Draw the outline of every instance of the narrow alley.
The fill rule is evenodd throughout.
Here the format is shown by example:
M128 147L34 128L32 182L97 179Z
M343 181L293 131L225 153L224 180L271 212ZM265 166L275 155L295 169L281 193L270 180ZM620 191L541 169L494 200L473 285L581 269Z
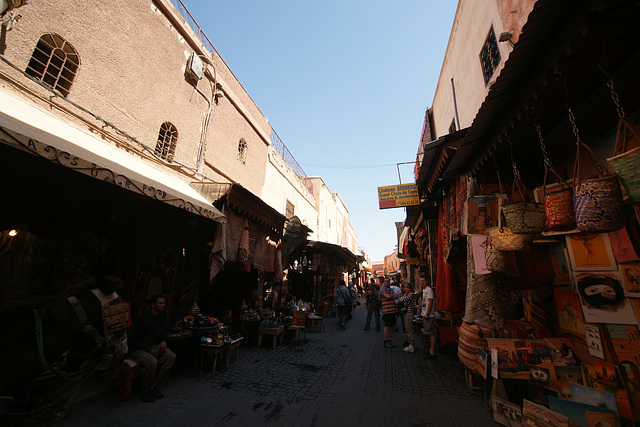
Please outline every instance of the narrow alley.
M238 361L232 361L228 368L219 368L215 376L211 376L211 364L201 377L187 366L173 372L163 390L166 397L153 403L143 403L135 396L122 403L116 394L100 394L76 404L67 419L56 425L77 426L143 426L214 425L237 426L260 425L295 426L422 426L494 425L491 412L485 408L482 396L470 394L464 380L464 372L454 348L445 348L436 360L423 360L424 346L417 336L415 354L402 351L402 333L394 333L395 349L383 347L382 332L363 330L366 311L363 304L354 311L354 318L347 323L346 330L339 330L336 318L323 319L326 332L307 333L307 342L289 341L273 349L268 341L259 348L254 346L242 347Z

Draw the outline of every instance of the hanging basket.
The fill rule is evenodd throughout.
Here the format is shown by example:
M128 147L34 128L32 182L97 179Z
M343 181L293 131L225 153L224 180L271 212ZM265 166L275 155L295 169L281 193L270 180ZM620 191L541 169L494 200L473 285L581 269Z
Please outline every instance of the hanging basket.
M573 188L568 185L553 168L546 168L545 173L542 190L546 221L545 228L549 231L565 231L574 229L576 225L573 207ZM554 191L548 192L546 190L547 177L549 172L555 175L559 181L560 188Z
M634 141L633 145L640 144L640 136L635 128L624 118L620 118L618 125L614 156L606 160L610 165L620 179L626 190L627 194L634 204L640 202L640 146L627 151L628 142Z
M508 204L502 206L502 212L506 220L506 224L514 234L538 234L544 231L545 223L545 211L544 204L527 201L525 195L524 186L517 178L514 182L514 193L516 188L520 194L522 201Z
M487 230L487 235L493 248L499 251L522 251L530 249L533 239L533 235L527 234L514 234L511 229L507 227L492 227Z
M591 233L600 233L616 231L625 226L622 192L617 175L608 173L605 165L585 143L579 141L574 169L574 180L575 184L573 202L577 229L581 231ZM581 148L585 150L598 170L599 177L580 180L580 154Z
M486 266L489 271L496 272L507 272L509 265L509 256L508 252L498 251L492 244L490 238L487 238L484 246L485 250L485 256Z

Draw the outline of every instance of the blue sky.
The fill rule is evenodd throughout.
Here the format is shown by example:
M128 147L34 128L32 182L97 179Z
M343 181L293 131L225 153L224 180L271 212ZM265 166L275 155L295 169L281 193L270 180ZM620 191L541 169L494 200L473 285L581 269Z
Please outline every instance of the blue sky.
M396 163L415 161L425 110L432 102L457 5L456 0L397 0L392 2L375 0L327 0L314 2L299 0L182 0L185 5L309 177L321 175L332 192L338 192L349 210L349 218L359 237L359 246L376 262L393 252L397 241L394 222L405 220L404 208L378 210L377 187L413 181L413 165L400 165L400 175Z

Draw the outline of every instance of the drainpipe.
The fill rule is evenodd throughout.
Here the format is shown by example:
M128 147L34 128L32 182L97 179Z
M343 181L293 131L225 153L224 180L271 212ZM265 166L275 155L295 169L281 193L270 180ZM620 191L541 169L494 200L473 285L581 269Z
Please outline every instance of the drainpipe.
M456 130L460 130L460 125L458 113L457 102L455 90L454 80L452 77L451 80L453 96L454 107L456 119Z
M206 138L214 103L217 103L217 78L216 71L211 61L207 57L201 56L207 59L210 66L213 71L213 77L212 92L211 99L206 98L203 93L204 99L208 102L209 106L205 119L202 132L199 146L198 157L196 167L196 171L200 171L202 164L204 155Z

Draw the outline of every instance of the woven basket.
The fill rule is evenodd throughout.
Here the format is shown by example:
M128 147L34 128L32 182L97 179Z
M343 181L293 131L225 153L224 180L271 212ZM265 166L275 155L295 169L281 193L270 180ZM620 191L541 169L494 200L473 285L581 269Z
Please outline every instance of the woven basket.
M485 256L486 266L489 271L496 272L507 272L509 265L509 256L507 252L500 251L496 249L490 244L490 240L487 238L487 244L485 247Z
M545 209L544 204L532 202L517 202L502 206L502 212L505 218L507 226L516 234L536 234L541 233L544 229L546 220L545 215Z
M530 248L533 241L533 235L527 234L516 234L506 227L490 227L486 233L493 248L499 251L520 251L527 250Z
M629 142L633 141L636 145L640 143L640 136L634 127L628 122L621 117L618 126L614 156L607 160L620 179L626 190L628 197L635 203L640 202L640 146L629 150L627 148Z
M575 182L573 202L577 229L584 232L599 233L617 231L625 225L625 221L622 192L618 178L615 174L608 174L605 166L590 148L586 144L579 142L574 171ZM600 177L580 180L580 154L581 148L585 150L598 170Z

